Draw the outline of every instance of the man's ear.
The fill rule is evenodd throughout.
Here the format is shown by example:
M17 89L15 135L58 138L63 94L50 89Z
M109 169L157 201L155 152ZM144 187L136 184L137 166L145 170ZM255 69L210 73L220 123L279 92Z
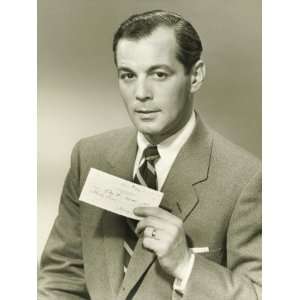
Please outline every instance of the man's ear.
M204 80L206 72L206 68L204 63L202 60L198 60L194 65L191 71L191 88L190 92L193 93L194 93L199 90Z

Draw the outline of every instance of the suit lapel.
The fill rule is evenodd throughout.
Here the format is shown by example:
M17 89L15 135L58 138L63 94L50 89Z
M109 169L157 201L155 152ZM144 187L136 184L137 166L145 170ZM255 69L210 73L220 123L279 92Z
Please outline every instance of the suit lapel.
M118 299L126 299L127 295L138 282L154 261L156 257L155 258L155 254L145 249L142 244L142 238L139 238L137 243L133 254L130 260L126 274L122 283L122 287L118 296Z
M116 149L112 149L111 157L108 160L111 166L111 174L112 174L130 181L132 181L133 169L137 151L137 147L136 136L137 132L133 131L129 137L124 137L120 144Z
M172 213L180 218L184 221L195 207L199 201L193 187L195 184L206 180L208 176L212 142L212 137L204 124L201 120L197 114L197 124L191 136L181 150L178 155L169 173L162 190L164 193L164 197L160 206L166 207L172 211Z

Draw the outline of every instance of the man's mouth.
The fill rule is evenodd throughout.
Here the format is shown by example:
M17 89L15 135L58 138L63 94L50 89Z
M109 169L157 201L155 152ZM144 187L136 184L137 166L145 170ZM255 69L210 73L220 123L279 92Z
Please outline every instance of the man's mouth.
M157 113L158 113L161 111L157 109L136 109L135 112L138 118L143 121L147 122L151 121L151 122L157 118Z
M161 110L135 110L135 112L141 114L145 114L145 115L159 112Z

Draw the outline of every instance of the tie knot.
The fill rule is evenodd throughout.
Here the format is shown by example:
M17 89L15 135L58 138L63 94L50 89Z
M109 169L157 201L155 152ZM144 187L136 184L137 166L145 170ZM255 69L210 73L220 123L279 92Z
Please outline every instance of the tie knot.
M144 151L144 156L145 160L149 161L153 161L159 158L160 156L158 151L157 146L156 146L150 145L152 146L148 146Z

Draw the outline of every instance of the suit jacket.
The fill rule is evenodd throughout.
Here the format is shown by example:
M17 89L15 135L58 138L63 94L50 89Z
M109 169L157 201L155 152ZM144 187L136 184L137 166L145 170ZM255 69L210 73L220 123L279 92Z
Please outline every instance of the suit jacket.
M143 248L139 239L124 279L123 278L123 241L125 233L124 218L85 203L78 201L79 196L90 168L95 168L128 180L132 179L133 167L137 149L135 129L127 128L113 131L79 141L73 149L71 160L71 166L65 181L58 214L42 256L39 277L39 299L65 299L122 300L132 293L136 293L134 299L203 299L218 300L235 299L244 300L261 299L261 179L260 162L252 156L208 128L198 117L196 127L188 140L179 153L169 173L162 190L164 194L162 205L171 209L173 214L182 219L190 247L209 247L210 252L205 254L196 254L195 263L183 297L172 289L174 279L162 270L153 253Z

